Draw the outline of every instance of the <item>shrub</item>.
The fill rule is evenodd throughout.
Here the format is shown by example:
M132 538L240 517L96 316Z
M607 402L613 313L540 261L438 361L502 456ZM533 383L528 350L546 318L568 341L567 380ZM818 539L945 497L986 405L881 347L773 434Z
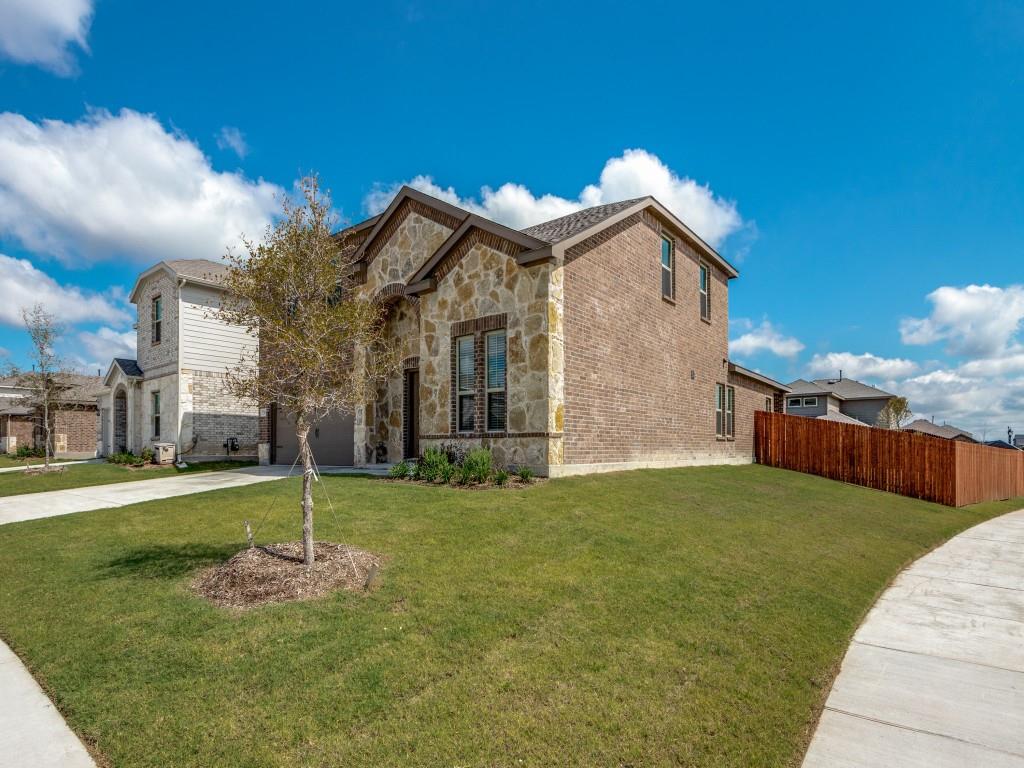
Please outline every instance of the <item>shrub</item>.
M509 482L509 472L504 469L499 469L494 473L493 482L500 487L504 487Z
M460 470L458 467L450 463L446 463L440 467L439 474L439 480L446 484L451 484L455 481Z
M456 443L442 443L439 447L440 452L444 453L449 463L456 466L461 466L465 461L467 454L467 450L463 445Z
M151 449L147 447L142 450L141 455L141 459L143 463L153 463L154 459L154 453Z
M389 476L394 479L405 479L410 475L411 467L407 461L403 460L390 467Z
M489 480L493 469L493 459L490 450L483 448L479 448L468 453L463 462L462 467L465 471L469 479L469 482L484 483Z
M450 466L448 455L437 448L431 447L426 449L423 456L417 464L415 475L417 479L429 482L435 482L441 478L444 468Z
M534 475L530 467L525 465L518 468L515 473L519 480L525 483L530 483Z
M106 460L110 463L121 465L128 465L138 467L144 464L144 459L130 452L125 451L111 454Z
M455 466L455 482L460 485L468 485L473 483L473 474L470 469L464 464L461 466Z
M16 458L22 459L25 458L40 458L45 456L45 448L40 446L18 446L15 453Z

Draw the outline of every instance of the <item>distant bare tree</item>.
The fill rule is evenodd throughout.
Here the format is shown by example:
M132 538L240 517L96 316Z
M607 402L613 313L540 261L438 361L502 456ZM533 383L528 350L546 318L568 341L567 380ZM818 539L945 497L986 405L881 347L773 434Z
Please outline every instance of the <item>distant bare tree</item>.
M28 393L22 401L34 411L34 419L41 428L45 443L44 464L47 471L54 451L53 431L57 414L68 406L67 394L70 387L69 380L72 374L63 358L56 351L56 345L64 333L64 329L53 314L38 303L29 308L22 308L22 318L30 337L32 346L29 355L32 365L31 370L14 370L14 377L18 385L27 389Z
M229 269L224 285L228 292L220 312L223 320L246 328L259 338L258 350L246 351L239 365L228 373L229 387L235 395L259 405L274 404L293 418L303 469L302 505L304 562L309 568L314 564L312 483L315 465L308 441L309 430L331 413L350 413L375 397L376 383L397 369L397 352L384 336L384 308L380 302L360 295L353 271L355 246L334 235L337 222L331 211L331 202L315 175L301 179L302 200L298 204L284 199L282 219L268 227L261 244L245 240L245 255L228 254Z
M880 412L877 419L876 424L881 427L889 429L900 429L914 417L906 397L894 397L888 401L886 405Z

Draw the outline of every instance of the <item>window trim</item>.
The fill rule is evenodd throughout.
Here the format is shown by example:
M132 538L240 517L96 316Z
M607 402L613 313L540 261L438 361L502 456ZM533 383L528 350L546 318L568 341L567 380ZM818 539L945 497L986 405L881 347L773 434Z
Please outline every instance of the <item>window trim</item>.
M466 334L455 338L454 342L456 346L455 353L456 366L455 380L456 434L470 434L475 432L476 422L476 398L477 394L476 379L476 334ZM468 340L472 351L471 360L472 360L471 383L468 389L462 389L462 357L460 348L462 340ZM462 428L463 418L462 403L464 397L472 397L473 409L471 422L473 427L467 429Z
M787 399L787 403L786 401L787 408L798 408L803 407L803 403L802 398L798 397L791 397Z
M151 393L151 407L152 411L151 418L151 423L152 437L158 440L161 436L161 394L159 390L153 390Z
M715 388L715 432L716 438L725 438L725 394L726 384L716 383Z
M803 407L818 407L818 397L817 396L813 397L803 397Z
M484 399L484 431L492 433L502 433L507 431L507 333L505 328L501 328L483 333L484 377L483 395ZM488 340L493 336L499 336L503 339L505 365L503 367L501 387L489 387L490 357L488 349ZM491 393L502 393L505 397L506 408L502 426L498 428L490 428L490 397Z
M705 261L700 261L698 271L698 288L700 307L700 316L703 321L710 323L711 319L710 289L711 283L711 270L709 265ZM704 275L704 286L702 290L700 280Z
M774 398L771 396L765 396L765 410L768 412L774 412Z
M675 278L676 266L676 244L674 239L664 234L660 235L662 246L659 255L659 261L661 281L661 293L662 299L671 302L675 302L676 294L676 282ZM664 265L664 244L669 243L669 266ZM665 272L668 272L669 293L665 294Z
M151 345L156 345L162 342L162 294L158 294L151 298L151 325L150 329Z
M736 402L735 391L735 387L730 385L726 385L725 421L726 439L731 440L735 440L735 408Z

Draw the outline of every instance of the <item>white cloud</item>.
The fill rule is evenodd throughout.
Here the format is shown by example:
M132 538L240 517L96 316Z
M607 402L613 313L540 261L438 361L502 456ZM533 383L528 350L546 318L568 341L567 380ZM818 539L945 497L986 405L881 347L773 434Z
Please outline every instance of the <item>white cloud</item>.
M1005 436L1007 425L1024 432L1024 378L971 377L956 369L942 369L886 385L889 389L907 397L914 412L923 417L934 417L937 423L948 423L971 432L978 438L995 439Z
M230 126L223 126L217 137L217 146L221 149L231 149L240 158L244 159L248 153L249 149L242 132L238 128Z
M970 285L964 288L943 286L929 294L928 299L933 305L932 313L927 318L906 318L900 323L901 340L907 345L926 345L941 341L946 342L948 351L953 354L982 358L999 357L1008 350L1024 319L1024 286L1016 285L1003 288L987 285Z
M93 13L93 0L0 0L0 53L17 62L39 65L60 75L69 75L75 72L75 62L71 48L76 47L88 52L87 37Z
M835 352L824 354L815 354L807 366L808 374L817 377L826 377L837 376L841 369L844 377L859 379L888 380L907 377L918 371L918 364L908 359L879 357L870 353L856 354L848 352Z
M116 298L88 292L74 286L64 286L26 260L0 254L0 323L20 327L24 324L20 313L22 308L39 302L63 323L90 322L127 323L132 317Z
M117 114L94 110L74 124L50 119L37 124L16 113L0 113L0 234L13 235L32 251L53 253L64 259L91 260L122 256L146 265L165 258L219 258L228 246L237 243L240 232L258 238L278 207L275 197L284 191L263 179L253 181L240 174L214 171L207 156L185 136L167 131L155 117L124 109Z
M523 185L509 182L495 189L486 186L480 190L480 199L462 197L451 187L440 187L430 176L418 175L405 183L421 191L516 229L520 229L592 206L648 195L656 198L710 244L716 247L744 223L734 203L715 195L709 187L675 173L656 156L642 149L631 149L605 163L598 183L585 186L576 198L569 199L550 194L536 195ZM385 209L402 184L379 186L363 201L369 214L376 214Z
M752 355L762 351L766 351L780 357L793 358L804 349L804 344L794 337L782 335L768 320L763 320L759 326L753 327L746 321L749 330L737 338L730 341L730 354L744 356Z
M136 341L137 335L134 330L121 332L107 326L103 326L94 331L84 331L79 333L78 337L85 352L93 358L98 360L109 361L114 357L122 357L134 359L136 354Z

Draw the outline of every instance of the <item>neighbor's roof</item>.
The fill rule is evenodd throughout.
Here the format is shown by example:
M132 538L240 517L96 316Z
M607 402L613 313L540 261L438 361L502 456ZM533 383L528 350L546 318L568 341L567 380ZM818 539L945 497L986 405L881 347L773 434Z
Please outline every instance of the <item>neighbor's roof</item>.
M553 244L559 242L600 223L611 216L639 202L645 198L634 198L622 201L591 207L548 221L521 230L523 233Z
M877 388L852 379L846 378L842 379L821 379L809 381L800 378L788 384L793 394L806 395L830 395L842 400L891 398L895 396Z
M73 373L56 374L54 378L60 381L64 386L60 399L66 402L85 403L90 403L105 389L102 377ZM4 379L5 386L13 386L26 389L26 395L30 394L31 380L23 380L16 376ZM12 404L18 402L22 396L6 396L0 399L0 405L5 401ZM2 413L15 413L10 405L3 408Z
M869 425L857 419L837 411L831 411L827 413L813 418L815 418L822 420L849 424L864 427L868 427Z
M991 447L1003 449L1014 450L1022 450L1004 440L1000 439L985 442L984 445Z
M729 364L729 371L755 380L786 393L790 391L788 387L775 380L730 361Z
M161 261L143 272L138 277L129 298L135 304L138 291L143 281L156 273L163 271L174 278L182 278L187 281L216 287L222 284L228 271L227 265L221 262L203 258L196 259L182 259Z
M937 425L925 419L918 419L901 428L905 431L911 431L948 439L954 439L958 437L966 437L974 440L972 433L966 431L955 427L951 425Z

